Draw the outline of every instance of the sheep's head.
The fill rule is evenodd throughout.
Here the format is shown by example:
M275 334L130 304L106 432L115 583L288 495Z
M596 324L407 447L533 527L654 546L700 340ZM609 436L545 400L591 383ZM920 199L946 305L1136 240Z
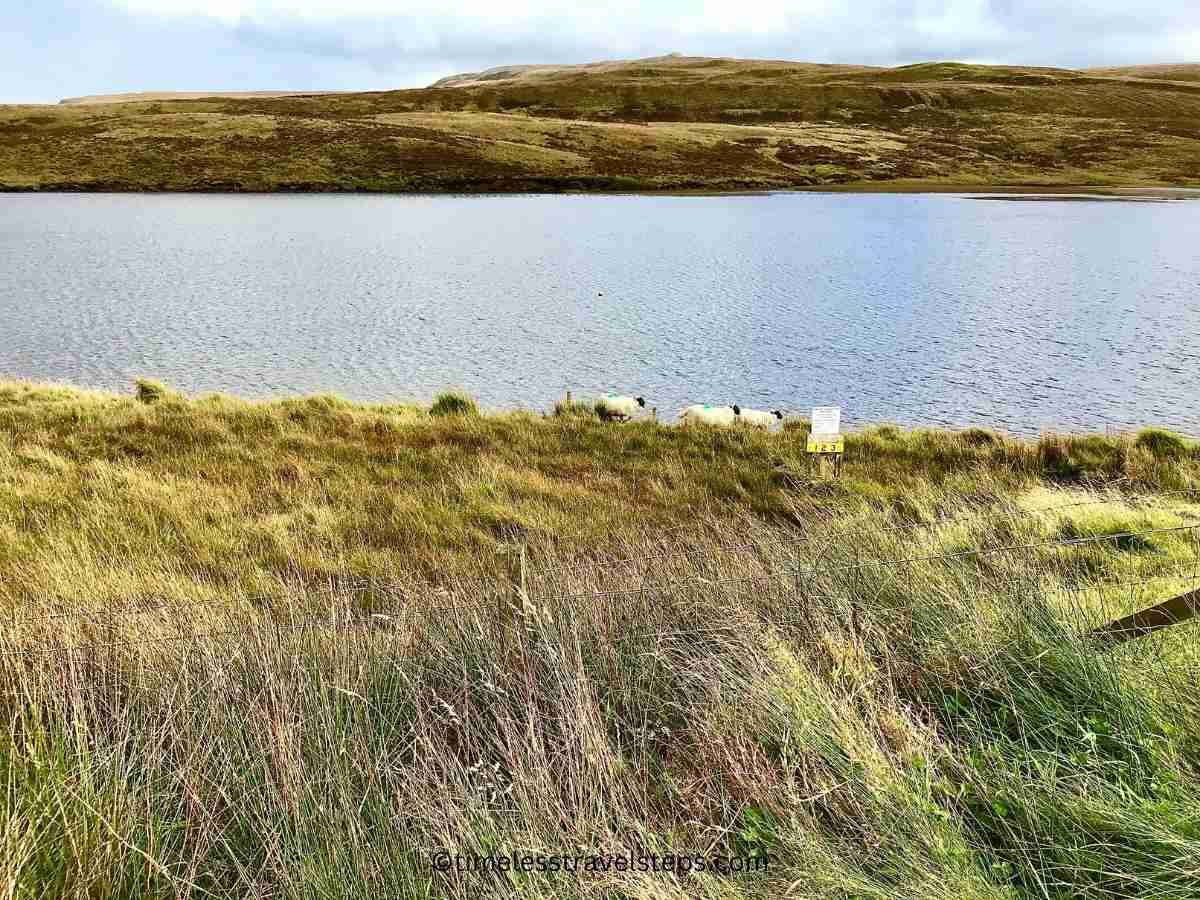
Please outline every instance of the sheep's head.
M635 398L637 403L638 403L639 407L645 407L646 403L645 398L639 396L639 397Z
M779 410L775 410L771 413L779 420L783 420L784 416L783 412Z
M741 412L740 406L736 404L732 405L732 409L735 415L740 416Z

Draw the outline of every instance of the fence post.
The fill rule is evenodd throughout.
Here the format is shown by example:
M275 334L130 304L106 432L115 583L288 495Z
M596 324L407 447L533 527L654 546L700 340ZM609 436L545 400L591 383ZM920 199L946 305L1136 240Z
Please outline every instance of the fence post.
M1200 590L1192 590L1151 607L1132 614L1095 629L1088 633L1088 638L1102 646L1112 646L1188 620L1200 613Z

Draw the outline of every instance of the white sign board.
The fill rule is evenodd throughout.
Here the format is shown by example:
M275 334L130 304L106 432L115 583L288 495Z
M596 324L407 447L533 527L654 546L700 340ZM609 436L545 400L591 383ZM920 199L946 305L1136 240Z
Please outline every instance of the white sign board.
M812 409L811 426L812 435L837 435L840 431L840 407L817 407Z

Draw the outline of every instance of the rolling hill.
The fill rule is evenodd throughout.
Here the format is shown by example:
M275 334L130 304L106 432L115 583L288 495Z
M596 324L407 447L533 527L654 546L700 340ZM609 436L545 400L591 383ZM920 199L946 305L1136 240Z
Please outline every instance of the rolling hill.
M1186 186L1200 184L1200 66L1146 66L1096 70L930 63L888 68L675 56L570 66L510 66L443 79L426 88L364 93L269 95L111 96L56 105L0 107L0 187L25 190L525 191L530 190L733 190L831 186L891 188L952 186Z
M329 95L346 92L328 91L242 91L238 92L172 91L154 92L144 92L95 95L65 98L59 102L64 105L71 105L151 101L223 98L242 99L268 98L298 96Z
M1091 73L1104 76L1124 76L1132 78L1166 80L1190 82L1200 82L1200 64L1160 64L1120 67L1113 67L1090 69Z

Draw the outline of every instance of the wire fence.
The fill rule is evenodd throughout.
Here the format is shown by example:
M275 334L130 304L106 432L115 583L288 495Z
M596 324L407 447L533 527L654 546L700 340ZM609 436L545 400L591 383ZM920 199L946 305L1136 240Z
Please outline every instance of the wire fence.
M1196 523L1075 537L1063 537L951 551L819 565L784 564L749 576L734 578L706 577L698 571L690 577L673 577L658 581L643 580L637 586L617 589L558 592L544 595L527 592L524 578L512 587L521 601L541 610L582 600L611 601L618 598L649 597L658 592L695 588L707 591L737 587L745 589L774 584L805 593L807 599L848 600L847 596L816 589L819 579L843 580L849 575L886 571L911 577L913 566L936 564L953 565L999 555L1032 554L1126 545L1167 535L1191 535L1194 558L1172 570L1159 568L1143 573L1039 586L1046 593L1078 594L1170 581L1200 583L1200 522ZM113 630L122 615L212 610L230 620L238 610L264 614L260 620L233 627L121 640L105 640L103 635L73 644L10 647L0 650L0 655L48 654L208 640L268 632L277 636L319 628L340 631L380 628L414 614L462 614L463 604L413 604L356 608L356 589L394 598L406 595L408 587L373 578L340 579L335 588L316 594L306 593L303 600L329 604L318 613L297 618L296 597L280 594L264 594L214 600L174 600L151 604L133 602L114 608L49 612L9 619L15 633L19 625L71 622L81 626L99 623ZM730 622L693 629L630 630L616 639L625 640L649 636L681 636L745 628L750 622ZM804 623L809 618L762 617L753 625L784 627ZM1094 500L1043 508L1041 512L1112 501ZM994 579L994 572L974 571L980 580ZM661 553L633 559L645 561L664 558ZM1024 579L1034 585L1032 566ZM1042 575L1048 560L1041 559Z
M990 515L995 515L995 508L981 505L959 513L934 517L928 520L882 527L847 528L830 524L844 515L845 509L813 507L804 511L811 514L828 513L813 533L804 533L789 537L741 544L718 544L701 549L669 550L659 553L602 561L605 566L617 566L644 562L703 555L715 552L760 552L765 545L789 545L816 540L898 534L943 527L970 521L986 511ZM1012 505L1000 511L1011 513L1007 521L1015 521L1026 515L1045 515L1071 509L1123 503L1129 505L1145 504L1148 508L1156 499L1174 497L1200 497L1200 487L1147 494L1114 492L1107 496L1040 507L1028 508ZM555 565L583 567L597 565L598 559L587 558Z
M939 528L968 521L978 516L983 508L974 508L968 512L894 526L831 530L825 529L816 534L801 533L785 538L774 538L739 544L717 544L701 549L672 550L610 560L593 558L554 562L553 571L601 566L610 571L619 566L711 555L715 553L763 553L767 548L798 547L818 539L831 540L906 533ZM260 607L295 601L281 592L212 599L154 599L128 600L96 610L72 609L10 619L15 623L72 619L93 619L159 612L178 612L185 608L248 605ZM999 552L1010 552L1041 547L1124 540L1167 531L1185 531L1197 526L1181 525L1170 528L1122 532L1091 537L1053 539L1038 543L1029 543L894 560L879 559L856 563L846 569L877 565L894 565ZM1044 515L1070 509L1119 503L1132 504L1149 503L1163 497L1199 495L1200 489L1186 489L1153 494L1119 494L1034 508L1009 507L1012 522L1025 515ZM355 591L370 591L395 594L404 591L404 586L394 580L358 576L337 578L335 586L318 593L334 598ZM583 592L579 596L609 596L622 592ZM304 593L310 598L314 592L309 587ZM725 580L721 583L734 583L738 580Z

